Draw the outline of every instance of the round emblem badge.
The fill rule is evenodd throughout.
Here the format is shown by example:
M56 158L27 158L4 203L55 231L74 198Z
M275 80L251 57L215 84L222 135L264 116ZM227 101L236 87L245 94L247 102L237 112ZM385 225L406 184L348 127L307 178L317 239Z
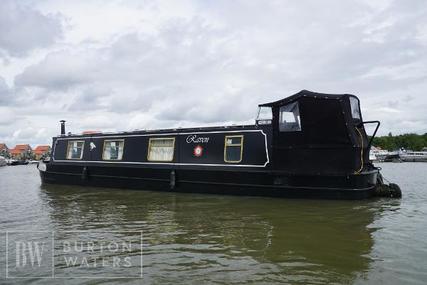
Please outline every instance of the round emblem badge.
M198 157L202 156L203 151L203 147L199 145L198 145L194 148L193 152L194 156Z

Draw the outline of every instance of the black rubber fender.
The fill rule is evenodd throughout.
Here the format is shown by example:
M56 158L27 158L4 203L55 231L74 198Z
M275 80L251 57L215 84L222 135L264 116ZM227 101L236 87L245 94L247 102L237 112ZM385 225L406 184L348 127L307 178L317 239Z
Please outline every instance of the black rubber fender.
M390 197L393 198L400 198L402 197L402 193L401 189L398 185L394 183L390 183L389 185L390 191Z

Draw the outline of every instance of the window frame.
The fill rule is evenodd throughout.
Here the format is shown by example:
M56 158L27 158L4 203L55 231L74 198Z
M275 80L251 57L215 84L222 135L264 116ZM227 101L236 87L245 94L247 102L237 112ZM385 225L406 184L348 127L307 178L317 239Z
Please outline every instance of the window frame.
M293 101L295 102L290 102L279 107L279 123L278 128L279 126L279 132L283 133L296 132L302 132L301 114L298 101ZM286 125L289 124L290 126L291 122L284 123L283 120L283 113L292 113L294 117L295 122L291 124L296 124L294 125L297 126L297 129L291 129ZM297 115L298 116L295 116L295 112L291 111L286 111L284 110L290 107L295 108L296 105Z
M362 116L361 111L360 100L355 96L349 96L350 111L352 119L358 121L362 121ZM354 116L356 113L357 117Z
M257 115L255 121L257 125L268 125L272 124L273 118L273 108L269 106L259 106L258 109ZM261 110L265 110L266 108L268 111L268 117L264 117L266 112L265 112Z
M269 106L259 106L258 109L256 120L262 120L260 121L269 120L271 121L273 118L273 108ZM269 117L265 117L265 116L268 111L268 116ZM267 111L263 111L263 110L267 110Z
M154 162L171 162L174 160L175 154L175 147L176 137L153 137L149 138L147 153L147 161ZM172 145L173 151L171 160L156 160L150 159L150 152L152 145L152 141L159 140L166 140L169 139L173 140L173 144Z
M227 136L226 134L224 141L224 162L229 163L239 163L242 161L243 157L243 151L244 139L244 135L231 135ZM226 156L227 152L227 147L229 146L240 146L240 160L233 161L227 160ZM231 138L235 138L237 137L241 138L241 140L240 144L229 144L227 143L227 139Z
M123 139L106 139L105 141L104 139L103 145L102 156L102 160L110 161L119 161L123 160L124 149L125 145L125 140ZM120 159L108 159L104 158L104 155L106 146L106 142L123 142L123 148L122 155Z
M68 160L82 160L84 152L85 142L85 140L68 140L66 156L67 161ZM70 148L72 143L76 143L74 142L82 142L82 148L80 156L80 158L70 158L68 154L69 154Z

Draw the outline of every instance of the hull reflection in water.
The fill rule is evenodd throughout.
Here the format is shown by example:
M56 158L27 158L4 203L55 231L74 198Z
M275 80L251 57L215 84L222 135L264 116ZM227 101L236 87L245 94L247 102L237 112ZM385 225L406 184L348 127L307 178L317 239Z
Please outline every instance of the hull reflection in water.
M265 282L269 283L285 281L303 284L321 282L329 283L333 282L342 283L354 280L367 272L371 262L369 255L373 246L370 226L376 213L369 209L373 205L366 201L351 202L343 201L280 200L261 198L183 194L143 191L121 191L97 188L92 189L67 186L43 185L42 189L43 197L51 208L50 212L52 223L58 225L55 230L88 230L94 233L98 231L143 231L144 277L145 282L182 282L186 280L193 282Z

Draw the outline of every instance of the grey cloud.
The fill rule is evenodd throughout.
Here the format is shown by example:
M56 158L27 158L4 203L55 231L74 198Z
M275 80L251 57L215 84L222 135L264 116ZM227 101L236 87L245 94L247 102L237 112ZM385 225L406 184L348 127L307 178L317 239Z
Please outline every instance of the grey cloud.
M3 77L0 76L0 106L4 106L9 105L13 103L12 91L6 83Z
M29 67L22 73L15 78L15 85L22 87L37 87L46 89L46 97L53 90L85 89L86 94L75 97L76 101L70 105L74 111L96 97L102 101L111 103L109 109L116 112L127 112L137 110L147 110L154 100L183 100L188 101L203 97L210 96L206 88L208 84L219 91L222 84L213 82L223 81L227 71L222 68L224 61L228 60L227 52L224 48L228 41L228 35L204 25L200 20L196 19L189 22L175 21L171 24L165 25L157 37L149 37L143 34L127 34L119 38L109 47L80 52L73 54L67 51L56 52L49 55L41 62ZM94 85L104 85L105 92L101 93L95 91L90 87ZM181 37L176 36L179 30Z
M25 69L24 72L15 77L15 85L19 87L25 86L29 87L33 86L51 89L59 89L65 90L68 88L91 80L91 75L96 65L91 59L91 55L78 53L78 54L68 52L67 51L49 53L44 60L39 63L30 66Z
M327 3L316 1L283 2L279 1L263 2L234 1L196 2L196 16L185 19L172 17L160 24L153 33L137 31L117 35L108 43L83 43L50 53L41 61L28 67L15 78L15 88L22 89L19 101L43 102L42 107L60 119L67 115L78 128L90 128L90 124L101 127L103 118L113 118L106 128L148 128L175 126L185 123L196 124L209 124L225 122L244 122L253 120L257 104L285 97L303 89L335 93L353 93L361 97L365 119L381 119L383 123L382 132L427 132L425 89L427 73L427 43L417 36L424 28L427 35L427 7L420 1L412 2L417 6L401 1L384 1L383 5L373 5L372 1L345 1L332 0ZM85 123L76 123L83 118Z
M103 104L106 98L110 96L112 92L110 88L101 84L92 84L78 89L74 99L70 103L66 108L70 111L90 111L94 109L98 111L106 109L106 106Z
M0 17L0 51L3 50L3 53L13 56L21 56L26 55L31 49L49 46L62 36L62 26L60 17L57 15L44 15L38 11L27 5L25 5L23 1L1 0Z
M9 88L6 83L3 77L0 77L0 98L1 98L6 95L8 94L9 90Z

